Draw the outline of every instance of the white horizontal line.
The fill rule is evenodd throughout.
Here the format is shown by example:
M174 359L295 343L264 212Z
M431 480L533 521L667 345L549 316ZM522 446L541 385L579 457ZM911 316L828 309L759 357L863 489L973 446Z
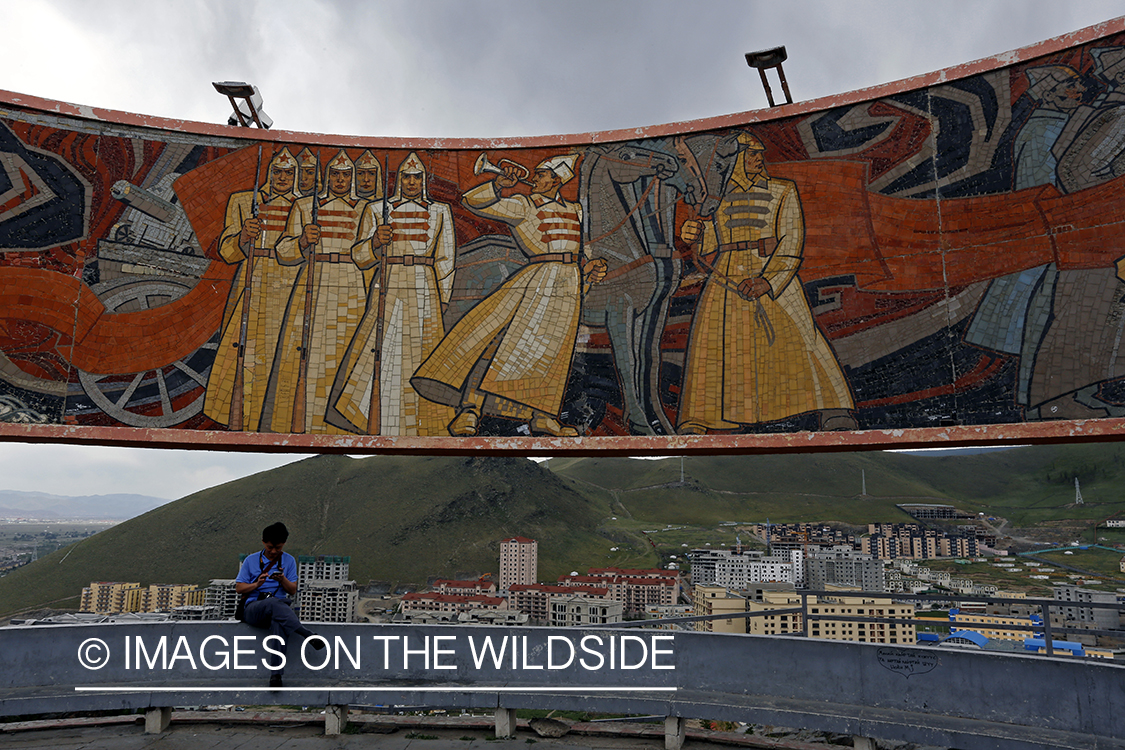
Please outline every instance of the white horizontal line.
M402 692L449 693L472 692L495 693L545 692L676 692L678 687L408 687L341 686L335 687L304 687L270 688L259 686L225 687L82 687L77 686L73 688L77 692L128 692L132 693L153 692L215 692L272 691L313 692Z

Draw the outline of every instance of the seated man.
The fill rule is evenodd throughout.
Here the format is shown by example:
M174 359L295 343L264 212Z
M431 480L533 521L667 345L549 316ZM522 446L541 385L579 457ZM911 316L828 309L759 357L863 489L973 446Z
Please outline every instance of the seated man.
M282 552L288 537L288 531L284 523L278 522L264 528L262 535L263 550L246 556L236 579L235 590L239 596L247 594L243 621L254 627L268 629L271 635L279 635L285 640L279 649L272 643L274 649L286 653L289 638L295 633L305 638L315 635L303 626L292 609L289 598L297 592L297 565L292 555ZM275 670L270 679L270 688L282 687L283 663L275 665L281 659L270 654L270 668ZM318 636L312 647L317 650L324 648L324 640Z

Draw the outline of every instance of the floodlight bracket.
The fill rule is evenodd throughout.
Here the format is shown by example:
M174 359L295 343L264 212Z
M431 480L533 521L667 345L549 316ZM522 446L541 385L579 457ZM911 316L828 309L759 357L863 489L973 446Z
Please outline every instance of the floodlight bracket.
M782 64L787 58L787 53L784 45L773 48L746 53L745 57L747 65L758 70L770 107L776 106L771 89L765 71L776 68L787 104L794 102L793 101L783 69Z
M244 82L225 81L212 83L216 91L228 98L234 112L228 120L228 125L246 127L250 127L252 122L262 129L269 129L273 123L272 119L265 113L262 107L263 100L257 87Z

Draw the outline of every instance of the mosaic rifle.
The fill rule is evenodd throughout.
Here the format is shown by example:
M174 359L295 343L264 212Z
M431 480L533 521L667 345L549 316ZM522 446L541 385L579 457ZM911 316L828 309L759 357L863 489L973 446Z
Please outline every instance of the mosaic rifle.
M372 350L374 357L374 363L367 429L367 434L379 434L381 417L380 377L386 295L387 271L387 257L390 247L390 243L382 247L382 257L379 270L378 302L375 341L375 346ZM382 206L382 225L389 225L389 158L385 153L384 162L385 187Z
M254 263L258 248L262 240L262 233L252 243L245 261L244 289L242 295L242 306L239 337L235 345L237 349L236 368L231 399L229 429L233 431L242 431L244 427L245 358L250 312ZM251 216L255 219L259 218L259 188L261 177L262 147L260 143L258 150L251 206Z
M291 429L292 433L305 433L305 428L307 401L306 396L314 294L314 276L316 261L316 251L319 246L319 241L309 246L305 273L305 303L303 319L299 366ZM319 195L320 163L319 150L316 155L316 168L311 206L311 225L318 225L319 215Z

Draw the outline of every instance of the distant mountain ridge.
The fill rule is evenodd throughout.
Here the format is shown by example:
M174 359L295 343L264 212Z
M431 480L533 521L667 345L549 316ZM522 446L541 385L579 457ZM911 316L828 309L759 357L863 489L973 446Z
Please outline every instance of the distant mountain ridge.
M167 503L169 499L145 495L122 493L101 495L67 496L54 495L46 493L9 490L0 490L0 517L21 517L46 520L71 519L90 520L122 520L135 517Z

